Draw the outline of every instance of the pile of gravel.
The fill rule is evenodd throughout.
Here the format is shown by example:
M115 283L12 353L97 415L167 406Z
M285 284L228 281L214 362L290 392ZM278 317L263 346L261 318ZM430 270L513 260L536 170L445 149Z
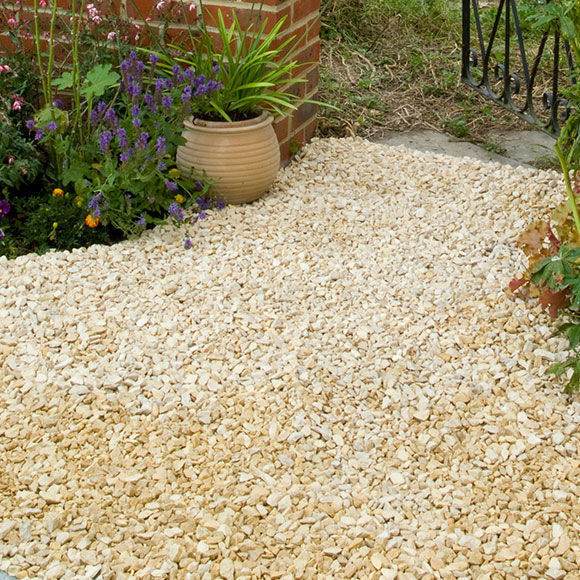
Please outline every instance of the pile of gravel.
M0 568L20 578L227 578L424 578L576 578L580 568L579 403L567 399L559 382L545 376L546 367L564 355L565 340L552 337L553 323L531 302L508 296L504 288L525 262L515 243L519 230L559 201L564 190L556 174L381 146L358 139L316 141L281 174L273 190L259 202L214 213L185 232L167 226L120 245L0 261ZM194 248L183 249L184 235L192 236Z

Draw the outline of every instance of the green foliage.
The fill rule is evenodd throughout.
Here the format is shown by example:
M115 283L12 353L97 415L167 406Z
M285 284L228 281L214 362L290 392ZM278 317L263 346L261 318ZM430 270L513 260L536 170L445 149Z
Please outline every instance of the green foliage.
M26 184L35 182L42 167L38 151L31 142L22 135L10 121L0 119L0 191L5 197L11 191L17 190Z
M161 64L169 73L177 63L194 69L196 73L215 80L222 87L213 94L198 100L192 113L205 119L233 121L255 117L262 109L278 115L297 109L297 105L306 101L283 88L296 83L306 83L306 79L293 76L294 71L301 65L293 58L298 41L294 35L280 42L286 18L279 20L267 34L268 19L264 19L260 27L254 31L252 23L245 29L240 23L234 11L232 26L226 26L222 13L219 9L216 23L220 41L215 40L204 21L200 21L200 35L191 39L196 49L192 52L180 46L171 46L177 57L166 51L159 54Z
M444 127L454 136L458 138L462 138L466 137L469 133L469 127L467 123L464 119L458 118L449 118L444 123Z

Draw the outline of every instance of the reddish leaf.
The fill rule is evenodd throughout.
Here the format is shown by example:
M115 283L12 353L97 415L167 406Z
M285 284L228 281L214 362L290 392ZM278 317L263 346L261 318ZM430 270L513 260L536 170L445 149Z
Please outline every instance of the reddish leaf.
M548 309L549 317L555 318L557 315L559 310L567 305L568 301L568 296L565 290L561 290L556 292L548 288L539 296L539 302L543 309Z
M509 285L510 291L514 292L528 281L525 277L520 277L522 278L515 278L510 281Z
M551 227L548 224L548 238L551 245L555 254L556 253L558 252L561 246L561 243L554 233Z
M528 255L539 253L550 230L549 223L541 221L543 222L537 222L530 224L526 230L519 237L518 243L524 252Z

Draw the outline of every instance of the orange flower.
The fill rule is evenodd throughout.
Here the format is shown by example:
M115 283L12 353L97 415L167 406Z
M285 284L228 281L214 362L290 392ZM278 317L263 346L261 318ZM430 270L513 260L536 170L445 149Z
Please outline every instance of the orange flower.
M59 188L55 188L52 193L54 197L55 196L58 197L62 197L64 196L64 192L63 190Z
M88 227L93 228L97 227L99 224L99 219L98 217L92 218L94 217L91 214L87 215L85 219L85 223Z

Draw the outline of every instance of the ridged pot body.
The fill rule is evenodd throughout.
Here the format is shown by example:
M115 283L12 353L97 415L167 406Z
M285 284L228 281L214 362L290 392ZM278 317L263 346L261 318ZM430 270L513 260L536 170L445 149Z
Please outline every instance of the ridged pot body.
M215 122L198 119L186 120L183 135L187 142L178 148L176 160L179 170L186 173L192 168L199 171L205 171L209 179L216 180L213 188L217 195L225 201L232 204L240 204L252 201L263 195L274 182L280 166L280 154L278 142L272 125L273 117L265 112L257 118L238 122Z

